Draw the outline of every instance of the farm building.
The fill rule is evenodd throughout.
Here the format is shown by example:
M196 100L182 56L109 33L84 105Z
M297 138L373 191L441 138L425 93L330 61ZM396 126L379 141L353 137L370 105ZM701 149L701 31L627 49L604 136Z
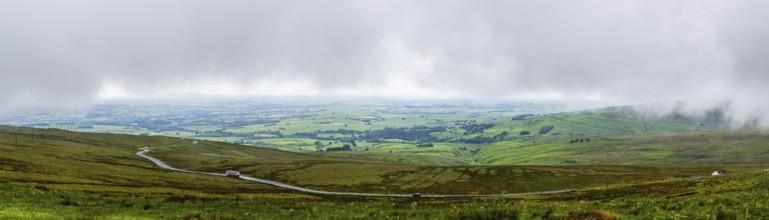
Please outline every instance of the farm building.
M726 174L727 172L726 170L720 169L722 170L717 170L712 173L713 176L717 176Z

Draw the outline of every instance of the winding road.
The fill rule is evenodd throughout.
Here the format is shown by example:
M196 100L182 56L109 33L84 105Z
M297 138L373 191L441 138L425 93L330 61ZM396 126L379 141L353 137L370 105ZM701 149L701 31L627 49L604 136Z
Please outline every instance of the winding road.
M282 188L294 190L307 193L325 195L353 196L374 197L415 197L414 194L391 194L369 193L341 192L324 191L305 188L277 182L251 177L241 175L239 178L245 180L264 184ZM563 190L545 191L536 192L518 193L496 194L422 194L421 197L426 198L455 198L478 197L505 197L531 195L540 195L564 193L576 191L578 189L567 189ZM181 172L201 174L226 177L225 173L214 173L194 171L179 169L170 166L158 159L144 154L150 151L147 147L135 154L153 162L162 168L175 171Z

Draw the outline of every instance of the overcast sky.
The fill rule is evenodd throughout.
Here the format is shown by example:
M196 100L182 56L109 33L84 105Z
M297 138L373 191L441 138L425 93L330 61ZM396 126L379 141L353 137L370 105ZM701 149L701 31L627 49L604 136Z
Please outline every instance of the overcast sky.
M378 1L198 1L184 0L68 1L0 0L0 109L34 106L86 106L101 99L120 98L162 98L178 94L253 95L363 96L424 98L591 100L626 103L678 100L709 102L729 101L742 113L767 115L769 87L769 1L607 1L448 1L444 0Z

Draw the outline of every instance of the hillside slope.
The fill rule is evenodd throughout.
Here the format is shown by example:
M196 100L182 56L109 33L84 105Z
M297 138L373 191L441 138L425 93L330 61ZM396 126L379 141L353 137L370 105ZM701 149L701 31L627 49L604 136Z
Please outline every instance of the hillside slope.
M239 219L365 219L376 218L399 219L428 218L446 219L471 218L491 219L508 218L536 218L575 219L620 217L624 219L677 218L730 218L765 219L769 209L764 202L769 196L769 177L766 163L710 163L628 166L624 165L578 166L421 166L368 161L346 154L340 155L306 154L212 142L193 144L188 140L172 138L83 133L11 127L0 127L0 218L19 219L59 219L63 218L94 219L156 219L163 218L208 219L222 218ZM230 178L167 171L134 154L139 146L150 146L154 155L179 168L213 171L234 167L254 176L260 175L315 188L372 191L393 190L443 193L447 192L528 191L549 188L580 187L578 192L560 195L470 199L362 198L306 195ZM763 135L740 134L733 137L717 132L709 142L720 138L749 140L762 140ZM724 177L678 178L673 177L706 175L714 169L728 169L730 174ZM622 139L608 135L606 143ZM682 138L674 134L671 139Z
M0 135L0 182L27 185L43 185L49 188L84 190L96 192L144 192L149 193L172 192L213 193L240 190L256 192L284 192L285 190L228 179L173 172L159 169L146 160L135 155L139 146L154 145L174 145L188 142L179 139L160 137L142 137L126 135L114 135L70 132L50 129L39 129L8 127L2 127Z
M538 142L530 142L510 141L494 143L484 147L477 156L480 163L488 164L573 165L624 164L628 165L655 164L730 163L769 161L769 133L755 130L745 131L724 131L635 134L587 136L554 138L542 140Z

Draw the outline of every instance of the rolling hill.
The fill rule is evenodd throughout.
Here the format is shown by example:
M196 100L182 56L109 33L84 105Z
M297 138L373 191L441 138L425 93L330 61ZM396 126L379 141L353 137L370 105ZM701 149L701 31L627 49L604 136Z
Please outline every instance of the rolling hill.
M696 164L668 159L660 163L619 163L616 159L593 163L598 165L529 165L451 166L418 165L390 160L374 161L370 155L354 152L339 154L300 153L215 142L202 141L194 144L188 139L148 136L82 133L50 129L36 129L2 126L0 134L0 218L33 218L37 219L78 218L132 219L143 218L289 218L336 219L341 218L582 218L586 216L613 217L669 217L746 216L763 219L766 207L759 204L769 197L769 177L762 170L769 166L760 154L743 160L732 160L733 151L716 151ZM229 178L182 173L160 169L150 162L134 155L143 145L154 149L150 154L176 167L193 170L217 172L230 168L240 169L244 174L319 189L358 192L404 192L449 193L526 192L564 188L581 188L577 192L560 195L465 199L365 198L305 194ZM656 135L635 140L630 136L605 136L592 140L596 145L584 149L601 148L619 143L631 149L662 148L658 143L728 142L738 146L746 145L743 154L756 153L765 137L762 133L715 133ZM682 178L706 175L714 169L728 169L731 176L724 178ZM552 139L542 145L569 147L562 139ZM564 158L553 157L542 160L560 164ZM659 153L647 155L639 154L637 158L655 158ZM671 158L694 155L673 153Z

